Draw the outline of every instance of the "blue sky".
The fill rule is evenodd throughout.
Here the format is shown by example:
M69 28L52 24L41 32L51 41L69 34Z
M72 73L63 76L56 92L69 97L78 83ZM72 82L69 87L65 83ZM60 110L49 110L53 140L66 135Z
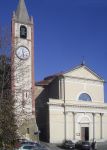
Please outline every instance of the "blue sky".
M106 67L107 63L107 0L25 0L30 15L34 16L35 29L35 79L40 80L49 75L59 72L69 70L69 69L81 64L83 57L88 67L93 70L107 81L107 71ZM17 5L19 0L0 0L0 26L11 26L11 18L13 10L16 10ZM105 83L105 98L107 103L107 86Z

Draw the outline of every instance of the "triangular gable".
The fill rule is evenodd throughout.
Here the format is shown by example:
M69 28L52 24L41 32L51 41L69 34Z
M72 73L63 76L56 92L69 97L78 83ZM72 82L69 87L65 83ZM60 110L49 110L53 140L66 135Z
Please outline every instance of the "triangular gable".
M84 65L81 65L75 68L70 71L63 74L65 76L73 77L82 78L94 80L99 80L104 82L104 80L94 72L88 68L88 67Z

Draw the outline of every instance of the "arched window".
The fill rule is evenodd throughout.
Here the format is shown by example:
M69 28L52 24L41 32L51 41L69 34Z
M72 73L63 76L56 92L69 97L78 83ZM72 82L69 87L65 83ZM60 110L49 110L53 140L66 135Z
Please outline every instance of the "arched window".
M87 101L91 101L91 97L86 93L82 93L81 95L80 93L79 100Z
M22 25L20 27L20 38L22 38L26 39L27 37L27 30L26 26Z

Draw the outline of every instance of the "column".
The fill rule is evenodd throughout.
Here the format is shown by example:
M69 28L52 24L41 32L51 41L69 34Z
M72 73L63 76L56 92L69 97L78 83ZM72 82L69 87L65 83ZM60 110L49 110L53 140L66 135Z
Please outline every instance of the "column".
M65 78L63 76L63 94L64 106L64 133L65 137L64 137L66 141L66 107L65 94Z
M62 88L61 85L62 87L61 82L61 78L59 78L59 99L62 99Z
M75 114L77 113L73 112L72 111L73 117L73 138L75 141Z
M64 115L64 129L65 141L67 138L67 112L65 112Z
M100 139L104 138L103 137L103 128L102 127L103 123L102 119L103 113L100 113Z
M93 117L93 141L95 138L95 113L92 113Z

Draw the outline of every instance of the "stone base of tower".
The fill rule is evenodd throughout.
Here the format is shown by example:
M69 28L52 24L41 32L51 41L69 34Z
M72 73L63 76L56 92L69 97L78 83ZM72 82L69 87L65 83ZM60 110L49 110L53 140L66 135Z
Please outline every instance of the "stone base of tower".
M35 116L32 115L30 119L25 119L21 124L20 126L19 124L18 130L19 138L24 139L26 139L32 141L38 141L39 138L37 134L36 136L35 134L38 130L36 122Z

